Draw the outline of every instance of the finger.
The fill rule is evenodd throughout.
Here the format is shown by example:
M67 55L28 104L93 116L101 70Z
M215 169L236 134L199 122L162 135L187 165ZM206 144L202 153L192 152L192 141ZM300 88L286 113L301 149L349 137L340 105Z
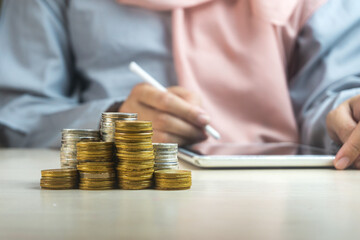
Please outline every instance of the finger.
M335 158L334 164L337 169L345 169L354 163L357 158L359 157L360 153L360 124L358 124L347 140L343 145L337 154Z
M352 112L348 103L344 103L334 110L329 113L326 120L327 124L327 128L330 136L335 142L342 143L346 142L349 137L355 128L357 124L352 117Z
M350 108L352 115L354 119L354 121L359 122L360 120L360 95L357 96L352 98L349 101Z
M360 157L358 157L355 161L353 165L355 169L360 169Z
M153 122L153 128L160 131L165 132L166 132L180 136L188 139L192 139L195 141L199 141L204 140L208 137L207 136L204 131L204 130L191 124L176 117L163 112L158 114Z
M135 101L131 101L132 105L128 107L131 109L135 109L139 114L139 120L145 120L152 121L154 130L158 130L164 132L166 132L177 135L192 141L197 141L206 140L207 136L204 131L204 130L191 124L176 117L145 105Z
M171 114L189 122L198 126L203 127L209 123L209 116L202 112L196 107L177 96L169 92L162 92L150 85L146 84L135 88L135 94L140 97L138 99L142 104L150 106L164 112Z
M178 86L168 87L168 91L178 96L188 102L195 105L200 106L201 106L201 101L199 97L194 93L182 87Z

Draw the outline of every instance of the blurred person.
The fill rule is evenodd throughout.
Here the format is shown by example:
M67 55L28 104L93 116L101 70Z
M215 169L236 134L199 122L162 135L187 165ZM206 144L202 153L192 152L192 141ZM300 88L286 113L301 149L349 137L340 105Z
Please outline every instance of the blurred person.
M208 122L221 132L223 142L299 142L329 149L335 145L345 143L336 156L335 166L340 169L360 164L357 159L360 154L357 128L359 97L359 44L357 39L360 34L358 9L360 4L354 0L290 0L286 1L246 0L187 0L179 2L162 0L118 0L119 4L112 0L99 1L91 0L55 1L34 0L30 1L5 1L0 26L0 44L3 49L0 59L0 129L3 144L7 146L27 146L54 147L60 144L59 132L63 128L94 128L98 127L100 112L107 111L138 112L139 118L154 121L154 141L167 142L177 142L181 145L202 141L207 138L203 128ZM163 93L146 84L139 84L142 80L127 70L128 62L136 61L165 85L169 87L169 93Z

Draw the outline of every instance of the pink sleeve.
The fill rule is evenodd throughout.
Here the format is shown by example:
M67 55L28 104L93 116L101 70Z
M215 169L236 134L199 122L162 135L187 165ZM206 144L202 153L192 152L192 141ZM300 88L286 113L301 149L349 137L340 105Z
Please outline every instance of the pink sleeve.
M123 4L137 6L150 9L153 10L157 10L162 11L171 10L179 8L187 8L192 7L203 4L204 3L212 1L217 1L215 0L164 0L117 0L118 2Z

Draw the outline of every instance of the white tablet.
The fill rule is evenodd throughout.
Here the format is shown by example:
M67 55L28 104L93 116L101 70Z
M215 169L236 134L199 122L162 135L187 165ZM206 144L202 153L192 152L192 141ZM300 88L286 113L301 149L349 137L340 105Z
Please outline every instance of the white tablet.
M185 149L180 147L178 155L179 159L183 160L199 167L206 168L316 168L333 167L333 161L335 156L327 153L325 150L318 148L290 143L269 143L245 145L232 143L226 144L225 143L208 145L200 149L195 147Z

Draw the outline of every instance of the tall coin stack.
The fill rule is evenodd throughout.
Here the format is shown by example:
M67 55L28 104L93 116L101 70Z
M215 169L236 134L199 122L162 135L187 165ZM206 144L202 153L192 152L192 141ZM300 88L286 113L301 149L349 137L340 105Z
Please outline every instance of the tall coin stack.
M174 143L153 143L154 152L155 160L154 158L155 163L154 170L169 169L178 169L178 160L177 156L178 150L178 145Z
M85 190L102 190L111 189L115 188L116 180L115 168L115 164L112 159L113 155L113 143L109 142L78 142L77 145L77 159L79 163L77 166L80 175L80 179L79 188Z
M159 190L181 190L190 189L192 183L191 176L191 171L187 170L159 170L155 171L155 188Z
M48 189L60 190L61 189L72 189L77 188L78 180L78 173L76 169L49 169L47 170L42 170L41 173L42 178L41 176L40 184L41 188Z
M100 132L102 140L106 142L114 142L115 124L115 122L119 120L128 121L137 120L137 113L129 113L109 112L103 112L102 115L100 127Z
M75 168L75 170L78 163L76 157L77 157L76 148L76 144L79 142L83 142L100 141L100 135L98 130L90 129L63 129L62 132L62 145L60 151L60 159L61 167L64 168Z
M154 155L151 136L153 135L152 124L150 121L117 121L116 124L115 139L115 143L117 151L117 156L119 161L117 166L118 180L119 188L136 190L137 189L145 189L152 186L152 180L154 169Z

